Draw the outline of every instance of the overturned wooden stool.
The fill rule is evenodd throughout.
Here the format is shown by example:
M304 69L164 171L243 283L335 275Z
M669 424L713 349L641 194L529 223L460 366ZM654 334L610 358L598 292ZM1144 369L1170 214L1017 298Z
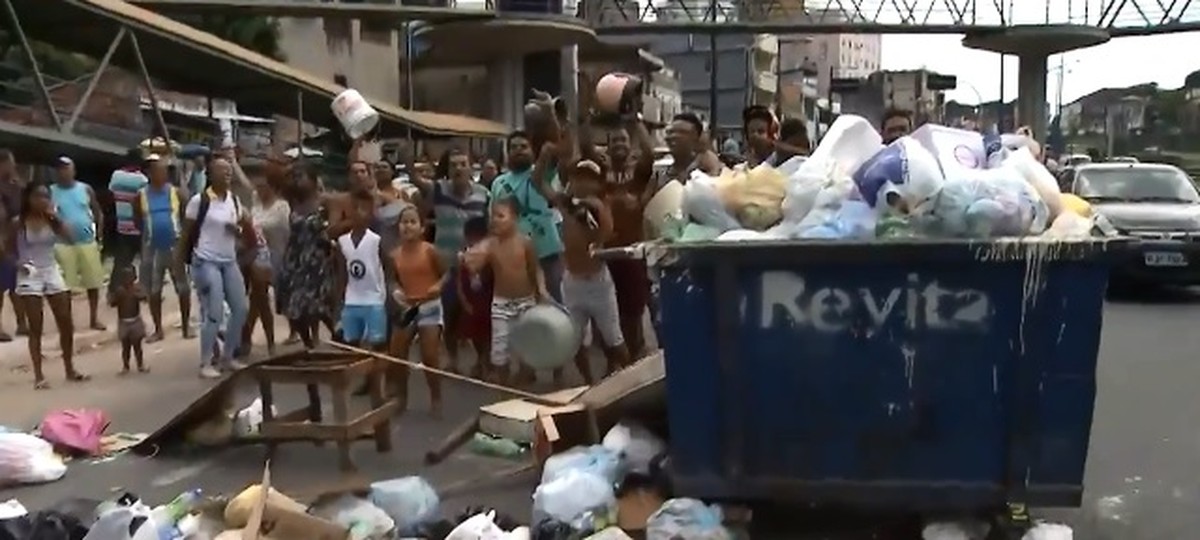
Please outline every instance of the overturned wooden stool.
M256 364L248 369L257 382L261 393L264 417L260 437L268 447L268 457L273 458L278 445L285 442L308 441L320 445L328 441L336 443L341 471L351 472L356 470L350 456L350 444L358 439L373 438L378 452L391 452L391 418L400 406L397 399L386 397L384 382L389 363L384 360L342 351L305 351L280 355ZM277 416L272 413L274 384L306 385L308 406ZM350 420L350 396L354 386L366 378L369 390L370 410ZM333 408L332 421L324 419L320 393L320 386L330 387Z

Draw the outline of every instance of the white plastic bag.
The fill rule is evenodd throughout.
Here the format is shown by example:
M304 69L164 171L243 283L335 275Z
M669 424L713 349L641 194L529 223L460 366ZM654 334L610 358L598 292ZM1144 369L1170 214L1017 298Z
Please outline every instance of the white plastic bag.
M261 398L256 398L251 404L237 412L234 417L234 435L240 437L245 437L257 435L261 431L261 427L264 420L264 410ZM273 414L278 414L274 406L272 408Z
M1063 524L1045 523L1039 523L1025 533L1022 540L1073 540L1073 530L1069 527Z
M1046 228L1048 211L1035 190L1008 167L975 171L971 178L958 179L946 182L936 197L917 209L923 231L930 236L984 238L1007 236L1020 236L1042 233Z
M607 432L602 441L602 446L618 454L623 461L625 471L647 475L650 471L650 463L667 448L661 439L641 425L631 422L621 421Z
M416 534L420 526L435 521L439 518L439 498L433 487L424 479L418 476L407 477L371 483L369 498L372 504L382 510L394 521L396 531L402 535Z
M706 505L699 500L687 498L677 498L666 501L647 521L646 540L674 540L678 538L684 538L688 540L730 540L732 536L722 523L723 517L719 507Z
M947 179L957 177L966 171L984 168L987 158L985 154L985 139L979 132L966 130L933 124L925 124L913 131L911 137L922 145L934 158L943 175Z
M349 530L348 540L382 540L391 538L390 534L395 528L395 523L385 512L368 501L349 495L343 495L318 505L310 510L311 514L330 521Z
M588 472L602 477L609 483L615 483L621 472L621 461L618 453L601 445L579 446L549 457L544 464L541 480L542 485L548 483L572 470Z
M50 482L60 479L65 475L67 468L60 458L54 454L53 447L46 441L38 437L24 433L0 433L0 486L13 483L21 484Z
M683 188L683 208L692 220L703 225L714 228L721 232L741 227L737 220L726 209L724 202L721 198L716 186L716 178L701 174L694 174Z
M784 222L795 224L801 222L813 208L818 193L836 177L840 175L837 165L831 161L821 161L810 159L802 164L799 169L788 177L785 196L781 204Z
M784 176L790 176L796 172L799 168L808 158L807 156L794 156L776 167L777 171Z
M1031 152L1026 146L1011 152L1004 161L1004 166L1008 166L1019 173L1023 179L1035 189L1049 210L1048 220L1052 221L1064 211L1065 204L1062 199L1061 191L1054 176L1042 163L1038 162Z
M537 487L533 496L533 522L538 523L547 518L569 525L576 531L588 531L599 530L614 522L616 510L616 501L612 482L594 473L576 469L570 469L548 482L544 482Z
M159 540L158 526L143 504L139 506L121 506L113 508L99 516L97 520L89 529L83 540Z
M984 522L937 522L926 525L923 530L921 540L985 540L990 530L990 526Z
M897 195L911 208L919 206L937 194L945 180L938 162L923 145L910 137L901 137L876 154L853 174L853 180L866 203L875 208L881 208L887 204L890 195Z
M874 238L878 217L878 213L864 202L859 200L846 200L834 210L827 214L822 222L809 226L802 226L797 228L796 234L798 238L835 240L840 239L863 240ZM814 210L808 217L812 218L822 213Z
M883 148L881 136L870 121L860 116L845 114L835 120L809 157L809 161L814 161L825 164L830 164L848 174L855 172L868 160Z
M484 513L476 514L461 523L447 535L445 540L530 540L530 530L526 527L518 527L512 531L504 531L494 523L495 511Z

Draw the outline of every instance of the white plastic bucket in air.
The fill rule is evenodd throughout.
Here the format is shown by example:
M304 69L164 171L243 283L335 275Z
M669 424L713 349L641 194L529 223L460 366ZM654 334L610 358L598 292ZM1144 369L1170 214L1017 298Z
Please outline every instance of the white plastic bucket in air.
M331 104L332 112L342 125L347 134L352 138L356 139L363 136L377 125L379 118L377 111L371 107L364 97L354 89L347 89L335 97Z

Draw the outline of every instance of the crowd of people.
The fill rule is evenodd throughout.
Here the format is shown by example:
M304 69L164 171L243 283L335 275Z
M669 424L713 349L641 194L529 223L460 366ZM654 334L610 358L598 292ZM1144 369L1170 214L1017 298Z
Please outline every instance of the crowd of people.
M116 237L107 242L113 261L106 297L116 311L124 373L149 370L140 345L164 338L163 295L168 276L178 298L184 338L193 336L189 321L193 292L199 304L199 374L208 379L242 368L255 327L261 324L269 354L276 350L275 314L289 323L288 341L316 347L323 327L334 339L408 358L413 344L422 363L438 368L444 351L451 371L463 370L462 348L474 349L473 376L507 384L529 384L537 374L512 358L508 340L513 322L531 306L550 301L564 307L579 332L593 336L610 372L647 352L644 316L656 312L652 278L641 261L597 259L596 248L625 246L646 239L642 208L671 180L685 182L694 169L716 174L724 165L697 115L680 113L666 126L665 141L673 164L656 170L652 135L638 116L629 115L607 127L604 141L592 141L593 129L577 130L546 99L538 100L546 113L506 138L507 159L502 170L488 160L476 181L468 153L448 149L433 171L423 171L406 159L413 191L396 187L392 162L360 160L362 140L351 147L345 192L326 192L320 168L304 159L273 163L248 175L232 151L222 150L190 163L183 174L171 170L172 158L135 149L110 181ZM105 216L94 189L78 180L70 157L58 158L53 183L23 183L17 178L12 153L0 152L0 197L6 241L0 277L18 316L18 334L27 335L36 388L48 387L41 351L44 305L56 321L67 381L88 380L74 365L71 291L86 291L91 328L104 329L97 312L105 279L101 256ZM767 109L751 107L744 114L745 163L779 162L809 149L803 122L778 122ZM593 382L586 347L580 347L575 364L585 382ZM426 374L433 414L441 409L439 378ZM403 404L407 402L407 369L392 377ZM150 327L142 320L141 303L149 304ZM561 368L551 375L557 383L564 377ZM13 339L0 328L0 341Z

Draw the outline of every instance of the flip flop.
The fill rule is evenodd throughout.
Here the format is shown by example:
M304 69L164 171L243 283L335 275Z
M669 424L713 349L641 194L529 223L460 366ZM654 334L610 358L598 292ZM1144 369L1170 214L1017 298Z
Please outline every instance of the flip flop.
M43 379L39 381L35 381L34 388L36 390L47 390L51 388L51 387L48 381Z
M91 376L77 372L67 375L67 381L72 382L86 382L91 380Z

